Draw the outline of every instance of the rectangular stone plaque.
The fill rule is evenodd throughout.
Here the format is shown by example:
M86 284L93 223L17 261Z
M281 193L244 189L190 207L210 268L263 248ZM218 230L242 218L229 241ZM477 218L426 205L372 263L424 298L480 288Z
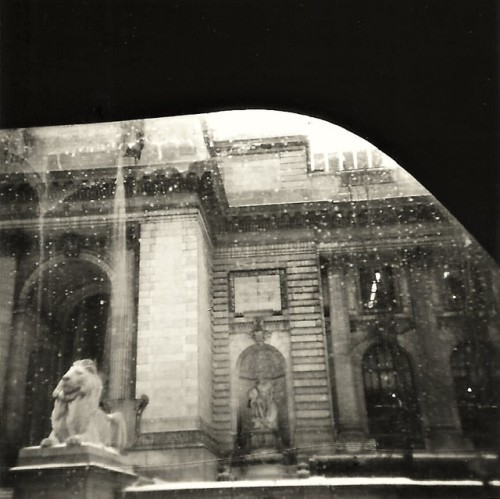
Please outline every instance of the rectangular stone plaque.
M232 282L233 294L232 299L233 310L235 314L241 316L247 313L262 311L271 311L274 313L281 313L282 309L282 299L281 276L279 271L265 273L250 273L242 275L232 275Z

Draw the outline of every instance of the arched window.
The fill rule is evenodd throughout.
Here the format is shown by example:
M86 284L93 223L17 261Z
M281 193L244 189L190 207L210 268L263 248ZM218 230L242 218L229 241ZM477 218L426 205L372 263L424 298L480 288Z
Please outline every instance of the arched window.
M491 376L492 362L492 348L485 344L480 342L465 341L457 346L452 352L450 361L458 409L464 435L472 440L476 447L490 447L495 446L497 440L498 410L498 403Z
M422 446L422 434L417 399L414 386L411 366L407 355L396 343L384 341L371 346L365 353L362 364L364 385L370 433L376 440L379 448L399 448L418 447Z

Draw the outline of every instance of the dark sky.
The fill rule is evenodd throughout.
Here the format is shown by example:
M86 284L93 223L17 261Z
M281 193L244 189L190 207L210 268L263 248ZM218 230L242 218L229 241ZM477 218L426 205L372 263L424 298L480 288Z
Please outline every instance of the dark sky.
M498 195L496 43L497 10L495 1L421 1L207 0L117 0L1 1L0 88L0 124L1 128L78 123L164 116L240 108L264 108L300 112L339 124L369 140L417 177L460 220L495 258L500 261Z

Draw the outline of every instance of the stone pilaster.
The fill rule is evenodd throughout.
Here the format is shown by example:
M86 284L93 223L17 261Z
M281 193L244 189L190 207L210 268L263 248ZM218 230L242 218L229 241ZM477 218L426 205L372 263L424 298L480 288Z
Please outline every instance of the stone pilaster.
M212 378L210 292L211 270L210 243L206 235L202 218L196 210L187 210L182 213L143 224L141 228L141 254L139 284L139 303L136 393L148 395L150 402L143 415L141 448L151 445L160 451L162 441L175 442L170 444L170 458L176 460L180 454L172 449L193 446L200 448L201 442L189 442L184 438L187 432L194 434L206 433L211 424ZM166 438L165 433L176 434L179 438Z
M302 247L298 243L295 247L291 245L288 250L293 256L287 254L286 272L287 282L290 337L290 357L293 388L294 443L298 453L330 452L333 442L332 411L328 387L328 365L323 321L319 298L320 280L319 263L314 245L310 244Z
M205 231L203 220L197 210L186 209L154 221L143 223L141 229L141 254L139 276L139 315L138 319L136 393L148 395L149 401L141 420L141 434L133 450L132 458L137 465L148 467L153 462L169 463L166 467L155 468L155 474L169 480L193 479L198 480L216 479L215 448L211 434L212 412L212 349L211 296L210 292L211 274L210 242Z
M432 449L443 449L464 448L467 444L461 435L459 418L456 405L453 383L450 366L449 352L440 333L434 308L435 293L434 278L434 272L430 255L418 251L409 262L410 274L410 294L417 336L417 344L419 371L419 400L428 425L427 432L427 445Z
M336 424L338 432L338 439L344 441L365 439L367 426L365 413L361 400L362 392L356 387L354 369L352 362L349 314L348 309L347 286L345 272L340 262L333 262L328 271L328 279L330 306L331 335L334 370L333 376L336 394L338 420Z

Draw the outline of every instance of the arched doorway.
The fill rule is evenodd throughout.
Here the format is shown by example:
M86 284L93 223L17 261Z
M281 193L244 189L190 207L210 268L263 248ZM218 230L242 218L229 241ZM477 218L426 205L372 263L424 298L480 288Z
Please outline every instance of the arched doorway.
M418 447L422 446L422 434L417 399L414 386L412 368L407 354L395 342L383 341L373 345L365 352L362 362L363 378L369 427L371 436L376 439L378 448L399 448Z
M465 341L455 347L450 358L451 370L454 383L457 406L464 436L470 438L476 447L483 448L495 448L498 440L498 402L492 377L492 369L493 363L492 346L479 342Z
M281 353L273 347L265 344L256 344L246 349L241 355L238 363L239 367L237 438L237 449L241 452L250 452L254 450L266 448L278 450L289 445L289 433L286 386L286 369L285 360Z
M67 323L69 333L72 355L72 359L80 359L89 358L95 361L97 366L103 367L104 357L104 346L109 309L109 294L101 292L86 297L73 308Z
M50 415L53 405L52 392L59 379L75 360L83 358L93 358L102 368L105 362L104 349L108 320L110 281L103 269L91 262L76 258L70 258L46 264L25 291L23 308L32 319L26 332L30 337L27 355L24 413L24 428L22 445L38 445L40 441L50 430Z

